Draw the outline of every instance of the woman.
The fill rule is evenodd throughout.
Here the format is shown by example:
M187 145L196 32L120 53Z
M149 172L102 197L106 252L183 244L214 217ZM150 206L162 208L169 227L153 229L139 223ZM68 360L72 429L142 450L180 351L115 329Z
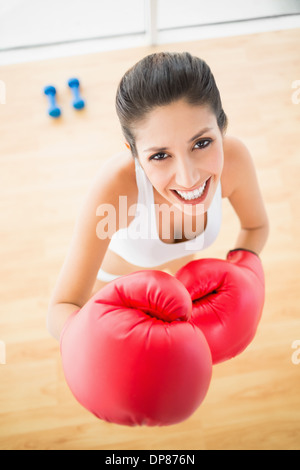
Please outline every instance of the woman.
M64 324L69 315L83 306L93 293L115 278L140 269L160 269L172 274L189 261L199 257L201 250L213 243L219 232L221 220L221 198L228 198L240 221L240 229L235 246L260 253L268 237L268 221L251 156L243 143L234 137L226 136L227 119L214 78L208 65L202 60L187 53L157 53L146 57L129 70L122 79L117 90L116 109L126 141L127 150L111 158L103 164L79 215L68 255L63 266L49 306L48 327L52 335L58 340Z

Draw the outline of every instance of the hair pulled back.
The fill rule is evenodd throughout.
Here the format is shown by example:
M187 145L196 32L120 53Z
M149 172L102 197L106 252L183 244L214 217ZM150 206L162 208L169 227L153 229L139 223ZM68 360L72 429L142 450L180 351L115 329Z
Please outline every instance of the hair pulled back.
M181 99L192 105L207 105L215 115L221 132L225 132L227 125L227 117L223 109L219 91L210 68L205 61L186 52L180 53L161 52L148 55L137 63L125 73L118 86L116 97L116 109L123 133L131 148L133 156L137 156L134 132L134 125L141 122L154 108L170 104Z

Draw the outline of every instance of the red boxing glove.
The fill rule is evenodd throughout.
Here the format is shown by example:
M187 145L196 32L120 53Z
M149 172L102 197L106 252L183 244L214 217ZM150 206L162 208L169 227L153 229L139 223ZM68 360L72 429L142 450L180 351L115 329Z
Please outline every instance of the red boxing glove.
M169 425L177 423L189 417L198 407L206 396L212 375L212 363L210 350L202 332L188 321L192 312L192 304L190 296L184 286L172 276L164 272L144 270L124 276L108 284L89 300L84 307L69 318L61 336L61 352L63 367L67 383L76 398L84 407L103 420L125 425Z
M211 349L213 364L219 363L234 357L242 352L248 346L255 336L258 324L260 320L264 303L264 275L261 261L256 254L247 250L239 249L228 252L227 260L209 259L194 260L180 269L176 274L176 278L180 280L190 293L193 304L193 310L191 322L200 328L204 334Z

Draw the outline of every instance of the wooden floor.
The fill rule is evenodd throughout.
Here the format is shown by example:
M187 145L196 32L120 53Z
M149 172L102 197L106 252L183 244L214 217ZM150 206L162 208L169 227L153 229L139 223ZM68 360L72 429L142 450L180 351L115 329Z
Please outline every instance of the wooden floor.
M292 102L293 82L300 79L299 43L300 29L171 45L163 47L107 52L92 55L1 67L0 78L7 84L6 104L0 104L0 218L1 222L0 267L0 296L1 300L0 341L6 348L6 364L0 365L0 449L165 449L300 449L300 362L300 354L291 345L300 338L300 224L299 220L300 194L300 105ZM148 53L162 49L188 51L207 60L215 74L230 121L229 133L241 137L252 151L271 223L270 239L262 255L266 276L266 302L263 316L255 341L240 357L215 367L211 387L204 403L190 419L178 425L165 428L128 428L99 421L77 404L67 387L63 376L58 345L47 333L45 322L48 301L66 252L79 206L102 160L124 147L114 108L114 95L119 78L134 63ZM222 258L233 245L238 229L237 219L225 200L223 227L217 243L203 254ZM62 118L57 122L48 118L42 88L49 83L57 86L59 103L63 110ZM87 109L77 114L70 106L70 94L65 82L72 75L82 80L82 93L87 101Z

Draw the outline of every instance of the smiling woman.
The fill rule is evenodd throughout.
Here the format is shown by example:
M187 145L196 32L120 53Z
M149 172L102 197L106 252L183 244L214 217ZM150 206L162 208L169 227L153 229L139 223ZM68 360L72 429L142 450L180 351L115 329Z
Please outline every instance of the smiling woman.
M60 337L62 327L72 311L82 307L94 293L116 278L143 269L158 269L173 275L189 261L199 257L199 253L215 241L220 231L222 214L222 198L228 197L242 225L235 246L259 253L265 244L268 231L268 223L253 164L249 152L238 139L226 135L227 119L213 74L205 61L188 53L162 53L148 55L127 71L121 80L116 93L116 109L126 142L127 150L107 160L100 171L79 216L71 246L50 304L49 313L49 329L56 338Z
M148 56L127 72L121 81L117 94L116 104L128 151L106 161L84 205L77 224L73 240L51 303L49 313L49 330L59 339L65 377L74 395L82 405L101 419L125 425L171 425L188 418L201 404L207 393L211 378L213 364L229 359L242 352L254 337L264 302L264 281L261 263L257 255L266 241L267 221L250 155L240 141L225 136L227 120L213 75L204 61L187 53L159 53ZM242 229L239 235L237 248L223 260L199 260L199 253L214 242L220 231L222 197L228 197L240 220ZM106 212L110 212L115 224L103 235L107 225ZM123 197L129 209L127 216L121 220Z

